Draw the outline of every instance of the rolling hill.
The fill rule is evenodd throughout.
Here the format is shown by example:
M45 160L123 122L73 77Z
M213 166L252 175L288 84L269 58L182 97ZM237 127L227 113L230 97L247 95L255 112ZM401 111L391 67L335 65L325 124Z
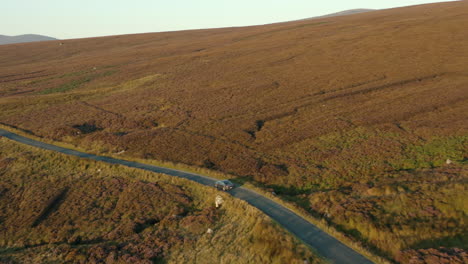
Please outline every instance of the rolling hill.
M96 153L124 153L124 157L163 161L220 172L256 185L296 204L379 254L404 264L415 258L421 263L431 258L454 263L466 261L468 209L466 205L468 141L468 37L465 26L468 22L468 1L458 1L369 12L350 16L330 17L260 26L116 36L62 41L63 45L46 42L0 47L0 123L48 139L65 142Z
M10 36L0 35L0 45L9 44L19 43L36 42L44 41L57 40L54 38L40 35L30 34L24 34L26 35Z
M377 11L373 9L350 9L352 10L347 10L330 14L313 18L310 19L314 19L319 18L333 17L351 15L363 13L374 11Z

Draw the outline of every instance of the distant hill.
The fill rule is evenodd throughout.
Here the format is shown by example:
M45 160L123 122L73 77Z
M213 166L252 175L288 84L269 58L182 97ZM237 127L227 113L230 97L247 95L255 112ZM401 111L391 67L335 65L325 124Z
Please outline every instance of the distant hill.
M331 17L342 16L356 14L360 13L364 13L368 12L375 11L374 9L351 9L353 10L348 10L340 12L330 14L320 17Z
M314 17L306 19L304 20L313 19L321 18L332 17L343 16L356 14L369 12L373 11L377 11L373 9L353 9L351 10L347 10L339 12L326 15L322 16Z
M24 34L26 35L10 36L0 35L0 45L9 44L20 43L33 42L46 41L55 40L57 39L51 37L39 35L31 34Z

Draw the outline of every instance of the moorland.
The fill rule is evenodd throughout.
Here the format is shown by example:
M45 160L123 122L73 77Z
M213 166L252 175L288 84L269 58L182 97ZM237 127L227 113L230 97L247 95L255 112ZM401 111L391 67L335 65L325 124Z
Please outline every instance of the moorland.
M294 203L379 254L397 262L437 260L463 263L467 259L468 231L466 223L468 210L466 202L468 141L468 37L465 26L468 22L468 1L459 1L369 12L350 16L321 18L260 26L130 35L0 46L0 123L46 139L71 144L94 153L118 153L124 157L171 162L224 173L268 191L273 191L281 198Z

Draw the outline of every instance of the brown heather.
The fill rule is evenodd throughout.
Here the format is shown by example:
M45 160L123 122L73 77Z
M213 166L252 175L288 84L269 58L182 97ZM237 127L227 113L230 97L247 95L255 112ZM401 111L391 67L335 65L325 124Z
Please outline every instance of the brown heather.
M406 264L413 258L424 262L427 255L441 261L465 261L468 242L467 218L468 94L468 1L452 2L386 10L356 15L247 27L118 36L52 42L0 46L0 122L43 138L69 143L96 153L121 153L123 157L173 162L230 174L267 190L273 190L282 198L295 203L379 254Z

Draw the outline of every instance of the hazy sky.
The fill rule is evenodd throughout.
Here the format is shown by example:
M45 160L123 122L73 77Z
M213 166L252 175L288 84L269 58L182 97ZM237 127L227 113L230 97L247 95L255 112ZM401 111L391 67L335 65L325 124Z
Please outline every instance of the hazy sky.
M366 8L379 9L444 1L406 0L323 0L319 1L309 0L0 0L0 35L15 35L31 33L46 35L62 39L121 34L166 31L189 29L253 25L287 21L312 17L345 10L359 8Z

